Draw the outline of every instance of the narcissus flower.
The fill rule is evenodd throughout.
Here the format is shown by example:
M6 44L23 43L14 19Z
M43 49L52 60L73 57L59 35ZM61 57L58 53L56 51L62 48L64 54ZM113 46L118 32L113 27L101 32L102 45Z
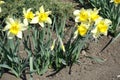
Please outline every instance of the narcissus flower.
M90 22L94 22L99 18L101 17L98 15L100 9L97 10L95 7L94 10L90 9L88 9L89 15L89 20Z
M85 36L88 30L89 26L88 24L80 23L82 24L78 25L78 29L76 30L78 30L78 34L82 35L80 36Z
M72 13L76 16L75 21L76 22L87 22L89 17L88 12L88 11L83 8L80 10L76 10Z
M51 13L51 11L49 11L45 12L44 7L42 5L39 10L39 11L36 12L36 16L32 19L31 23L36 24L34 23L38 23L42 26L40 27L44 27L44 23L47 23L52 24L52 21L50 17L49 16Z
M9 39L11 39L15 36L19 37L17 38L22 38L22 31L26 30L27 28L24 24L20 22L21 21L16 19L10 18L8 18L6 22L6 24L7 24L3 30L4 31L9 30L7 35Z
M96 23L94 24L96 25L95 30L94 28L91 32L93 33L93 37L95 38L99 37L100 34L107 35L107 34L109 27L109 26L112 22L108 19L102 19L100 20Z
M116 5L116 7L119 3L120 5L120 0L112 0L109 2L114 2Z
M23 8L23 12L24 20L25 25L28 25L28 21L29 23L34 17L34 15L32 11L31 12L31 8L29 8L26 12L25 8Z

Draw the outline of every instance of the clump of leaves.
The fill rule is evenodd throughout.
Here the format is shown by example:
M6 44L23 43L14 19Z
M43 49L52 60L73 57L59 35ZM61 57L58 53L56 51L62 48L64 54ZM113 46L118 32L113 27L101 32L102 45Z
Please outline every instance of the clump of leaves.
M120 21L120 15L119 17L120 11L120 5L116 6L116 4L115 3L111 3L110 0L99 0L101 1L97 0L89 0L90 4L94 7L101 9L100 11L100 15L104 17L105 18L107 18L111 20L112 22L111 29L110 27L109 32L113 34L112 36L117 37L119 35L120 31L119 27Z

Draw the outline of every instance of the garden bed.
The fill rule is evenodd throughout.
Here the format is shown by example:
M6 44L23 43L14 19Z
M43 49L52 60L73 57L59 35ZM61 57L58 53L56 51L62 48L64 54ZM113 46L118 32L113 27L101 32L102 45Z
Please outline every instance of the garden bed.
M120 80L120 76L119 78L120 72L120 46L119 48L120 44L120 38L118 39L113 43L108 46L105 50L100 53L99 53L102 48L107 44L105 43L108 43L111 38L112 37L102 37L99 41L98 43L97 43L93 41L90 44L88 48L90 50L87 50L86 54L89 55L101 58L105 61L103 62L99 62L101 63L96 62L96 61L89 58L87 58L82 55L82 58L80 55L80 62L79 64L75 64L73 65L71 70L71 74L69 74L69 67L66 67L62 69L62 70L55 74L54 75L54 70L51 69L46 72L48 73L45 73L45 74L41 76L34 74L33 79L34 80ZM22 79L18 79L14 76L10 74L6 73L4 73L4 74L0 80L20 80ZM27 80L29 79L29 76L27 76Z
M70 61L69 63L69 57L68 60L68 64L66 60L66 62L65 66L63 62L59 63L59 59L58 58L58 64L55 63L56 61L52 62L54 63L49 63L48 68L47 66L48 70L42 73L45 74L39 75L36 73L32 72L31 67L32 66L27 63L26 68L28 68L24 71L27 71L28 69L28 73L23 75L22 74L23 79L17 78L12 74L8 72L10 71L3 70L4 73L0 79L1 80L30 80L32 75L33 79L34 80L120 80L120 42L120 38L118 38L112 42L109 42L115 37L113 35L109 35L107 36L101 36L97 41L91 38L90 39L84 47L80 52L80 54L76 62L73 59L73 63L72 65ZM67 17L64 19L66 20L65 25L65 33L66 35L64 36L63 43L67 43L71 34L73 28L70 26L74 26L75 22L74 23L73 18L70 17L70 19L66 19ZM21 40L20 50L19 53L22 58L25 59L29 56L29 50L28 53L24 50L23 43L25 43L24 40ZM59 1L70 2L75 3L75 8L81 8L81 5L83 4L78 4L79 1L75 0L61 0ZM52 37L54 40L57 36L58 38L58 43L59 41L59 37L56 30L56 32L55 33L53 28ZM37 58L36 54L34 54L34 52L30 55L36 58ZM64 49L63 51L59 50L61 51L57 53L63 52L62 56L67 57L63 55L65 55L64 52ZM64 24L58 23L60 26L60 27L64 26ZM56 55L59 56L57 57L61 59L61 55ZM29 32L25 32L24 34L28 33L27 34L28 36ZM48 36L49 34L49 32L45 34ZM30 42L32 39L33 38L30 38ZM31 44L33 45L35 43L31 43L30 46ZM36 50L31 50L31 52L34 51ZM42 30L42 28L40 28L38 29ZM57 24L52 23L54 24L53 26ZM49 27L48 25L46 29L48 28ZM35 30L35 28L32 29L34 29L33 33ZM61 64L62 65L64 66L62 68ZM61 9L63 8L59 6ZM63 13L65 12L61 12L59 13ZM60 46L56 43L58 46L58 47ZM87 2L87 0L86 1L85 5ZM52 31L51 27L50 30ZM32 48L29 49L33 49L33 46ZM29 60L25 60L28 61L29 63ZM107 45L109 43L111 44ZM106 47L105 47L106 45L108 46ZM66 58L64 59L67 60ZM45 65L47 62L46 60L46 62ZM58 65L59 65L61 66L57 66ZM57 15L59 15L58 13ZM38 25L36 26L38 27ZM57 27L53 27L55 28ZM31 34L30 36L32 36ZM66 46L65 48L67 48ZM55 49L57 49L56 47ZM72 49L71 47L70 49ZM55 66L53 65L55 64ZM35 66L34 68L36 68ZM30 73L29 71L30 69ZM40 71L42 72L42 70ZM63 18L63 15L62 16ZM56 19L57 21L57 18ZM62 22L62 19L61 20ZM58 21L59 23L59 20ZM32 31L31 32L32 34ZM27 41L27 38L26 39ZM44 42L44 39L43 40ZM71 41L72 43L72 40ZM44 65L44 62L43 63Z

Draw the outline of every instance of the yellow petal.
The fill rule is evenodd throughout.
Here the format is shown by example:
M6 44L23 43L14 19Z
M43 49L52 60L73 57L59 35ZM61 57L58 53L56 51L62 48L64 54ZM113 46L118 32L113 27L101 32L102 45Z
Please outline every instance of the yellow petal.
M40 14L39 11L36 11L36 13L34 13L38 16Z
M8 30L9 28L10 30L10 23L8 26L7 24L3 30L4 31Z
M50 24L52 24L52 22L51 18L48 17L46 22Z
M86 22L89 18L89 12L83 8L80 10L79 20L83 22Z
M15 22L13 18L7 18L7 22L12 23L14 23Z
M104 18L100 17L95 21L95 25L99 24L99 22L103 20L103 19Z
M44 9L43 4L40 8L40 13L44 13L45 12Z
M49 15L53 12L50 11L45 12L47 15Z
M99 30L98 32L97 26L95 29L91 30L91 34L92 33L94 38L98 38L100 35Z
M29 20L25 19L23 21L26 27L27 25L28 27L28 21Z
M22 39L22 31L19 31L17 35L16 34L17 37Z
M80 23L82 24L78 25L78 32L81 36L85 36L89 27L89 25L88 24Z
M35 24L39 22L39 17L37 16L33 18L30 23Z
M44 27L44 23L43 22L39 22L39 25L42 27Z
M79 26L78 31L81 36L83 36L87 33L87 29L84 27L80 27Z
M79 19L78 15L75 19L75 22L80 22Z
M112 24L112 21L108 19L105 19L105 24L110 25Z
M29 8L27 11L27 13L31 11L32 8Z
M91 33L96 34L98 31L97 26L95 29L91 30Z
M80 10L75 10L73 13L73 15L78 16L80 14Z
M24 7L23 10L23 14L26 14L26 11Z
M20 26L20 31L24 31L28 29L28 26L22 23L20 24L21 28Z

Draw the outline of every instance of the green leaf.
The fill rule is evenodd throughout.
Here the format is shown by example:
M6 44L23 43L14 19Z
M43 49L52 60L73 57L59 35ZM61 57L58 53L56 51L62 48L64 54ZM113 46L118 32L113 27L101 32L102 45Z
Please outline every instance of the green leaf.
M10 70L12 74L13 73L16 77L19 77L19 73L18 73L12 68L5 64L0 64L1 69L2 68L6 68Z
M12 53L15 48L15 46L14 39L10 39L8 42L11 49L12 49Z
M83 5L84 4L84 0L79 0L79 2Z
M8 58L12 63L13 59L11 56L7 55Z
M114 37L111 43L110 44L114 42L120 37L120 33L119 32L115 38Z
M62 60L62 64L67 65L66 61L63 59Z
M25 49L25 50L28 54L28 59L32 54L31 50Z
M47 70L49 65L49 60L46 60L48 61L44 64L46 65L43 65L43 67L40 72L40 74L44 74Z
M30 68L30 72L34 71L33 70L33 57L30 57L29 64Z
M91 56L86 56L86 57L91 59L97 62L100 62L98 63L104 62L104 60L100 58Z

